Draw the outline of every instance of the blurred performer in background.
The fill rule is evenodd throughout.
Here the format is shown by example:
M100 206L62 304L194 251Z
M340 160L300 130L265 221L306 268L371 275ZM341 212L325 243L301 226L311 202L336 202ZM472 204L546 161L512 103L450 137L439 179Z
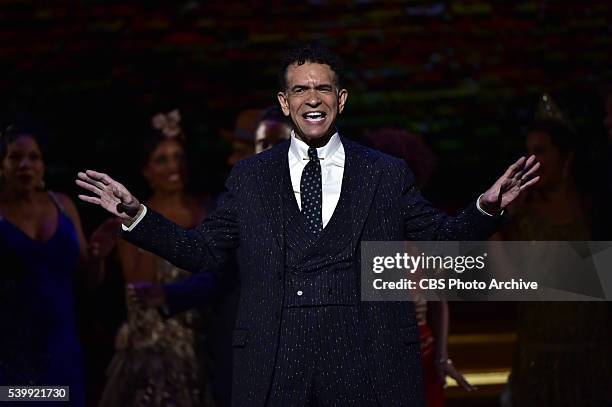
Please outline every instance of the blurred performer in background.
M476 390L454 366L448 355L447 345L449 326L449 313L447 301L428 302L421 298L415 298L416 317L420 335L421 353L425 391L425 400L428 407L439 407L444 406L444 389L447 375L451 377L464 389L469 391ZM436 157L425 141L422 136L408 132L402 129L390 128L382 128L365 134L364 144L388 154L404 160L414 173L416 183L419 188L424 188L430 181L436 165Z
M232 360L231 336L233 332L239 294L239 276L237 266L232 260L218 276L210 273L197 273L187 278L168 284L162 284L153 282L141 283L132 286L135 295L143 306L160 309L166 316L172 316L196 308L203 308L213 305L215 322L212 327L211 338L213 364L212 391L217 406L229 406L231 402ZM278 106L270 106L260 113L250 138L254 141L256 154L264 151L289 138L291 134L291 125ZM241 147L228 158L228 164L232 165L236 157L245 152ZM241 133L246 139L246 133Z
M86 244L82 230L79 215L73 202L64 194L45 190L45 164L40 144L38 131L20 126L11 126L0 135L0 258L3 262L0 277L0 321L2 328L0 339L0 386L68 386L71 406L85 406L84 376L82 350L76 333L73 279L78 265L89 266Z
M188 276L186 272L175 267L163 259L119 239L118 246L124 277L128 285L127 307L128 320L120 329L116 341L117 352L108 369L108 381L102 396L100 406L186 406L213 405L207 386L200 385L203 380L206 384L206 369L201 369L196 353L196 337L199 320L195 310L165 320L156 309L143 307L134 297L134 287L144 282L169 283ZM154 135L144 149L144 159L141 164L142 172L152 190L148 205L184 227L194 227L205 217L206 211L203 202L185 191L187 173L185 161L184 138L180 125L180 114L177 109L165 114L160 113L153 117Z
M271 106L265 109L264 109L259 118L255 128L254 138L255 142L255 154L259 153L269 149L283 141L290 139L292 127L290 121L284 115L278 106Z
M228 165L232 167L239 161L251 156L255 153L255 147L253 135L255 131L258 119L261 113L261 109L247 109L240 112L236 119L235 125L233 130L223 130L221 133L223 137L231 143L231 153L227 160Z
M606 406L606 396L612 384L611 355L611 318L609 305L605 303L583 302L527 302L519 304L518 343L510 384L512 406ZM598 220L589 217L593 203L590 194L581 185L579 171L584 165L581 156L582 147L576 134L549 96L544 95L539 103L537 119L528 132L526 142L528 152L535 155L541 164L539 183L520 200L515 202L510 208L513 220L502 234L506 240L549 241L585 241L593 239L592 224Z

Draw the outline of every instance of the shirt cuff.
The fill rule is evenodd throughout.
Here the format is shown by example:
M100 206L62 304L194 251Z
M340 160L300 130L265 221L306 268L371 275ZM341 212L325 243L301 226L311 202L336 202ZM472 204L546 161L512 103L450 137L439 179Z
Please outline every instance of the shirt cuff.
M499 215L494 215L487 212L481 208L480 203L480 201L481 197L485 194L481 194L478 198L476 202L476 206L479 212L483 214L484 215L491 217L502 216L505 210L503 208Z
M146 215L147 211L147 207L141 204L140 207L139 212L136 217L131 220L127 220L131 222L131 224L127 225L126 226L123 222L121 226L123 231L128 232L132 231L139 223L144 217Z

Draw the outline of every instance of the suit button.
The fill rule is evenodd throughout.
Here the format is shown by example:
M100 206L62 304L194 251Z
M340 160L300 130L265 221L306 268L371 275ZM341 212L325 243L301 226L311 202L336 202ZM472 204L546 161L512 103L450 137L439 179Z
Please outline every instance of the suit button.
M299 290L298 289L297 294L298 296L302 296L303 295L303 291Z

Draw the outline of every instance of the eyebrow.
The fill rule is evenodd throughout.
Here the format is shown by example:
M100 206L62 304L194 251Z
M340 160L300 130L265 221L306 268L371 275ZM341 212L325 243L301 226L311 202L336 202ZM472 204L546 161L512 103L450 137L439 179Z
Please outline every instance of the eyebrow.
M317 90L329 90L333 89L333 84L329 84L325 83L327 84L320 84L314 87ZM295 91L304 89L308 89L310 87L307 85L294 85L291 89L291 91Z

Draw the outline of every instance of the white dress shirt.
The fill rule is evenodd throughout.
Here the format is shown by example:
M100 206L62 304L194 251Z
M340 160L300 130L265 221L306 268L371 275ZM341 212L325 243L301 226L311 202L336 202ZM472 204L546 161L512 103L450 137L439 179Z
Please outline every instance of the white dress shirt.
M323 228L327 225L332 216L340 197L344 170L345 156L345 152L337 131L330 139L326 145L317 149L317 154L320 160L322 180L322 218ZM301 200L300 187L302 172L309 161L308 156L308 145L296 137L294 132L292 132L288 156L289 167L292 186L298 206L301 211Z

